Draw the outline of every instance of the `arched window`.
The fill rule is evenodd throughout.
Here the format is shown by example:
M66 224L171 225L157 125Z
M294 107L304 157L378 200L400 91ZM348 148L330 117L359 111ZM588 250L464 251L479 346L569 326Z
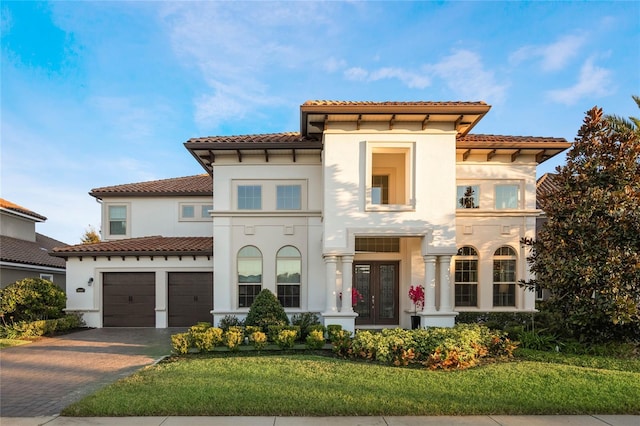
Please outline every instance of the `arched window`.
M238 307L250 307L258 293L262 290L262 255L259 249L254 246L246 246L239 250L237 257L238 297Z
M478 256L476 251L473 247L465 246L459 249L455 258L455 306L477 306L478 272Z
M496 307L506 306L515 307L516 271L517 258L516 253L511 247L503 246L498 249L494 254L493 263L493 306Z
M277 297L283 307L300 307L301 269L302 271L301 260L301 255L299 250L292 246L285 246L280 249L277 254L276 261L277 287Z

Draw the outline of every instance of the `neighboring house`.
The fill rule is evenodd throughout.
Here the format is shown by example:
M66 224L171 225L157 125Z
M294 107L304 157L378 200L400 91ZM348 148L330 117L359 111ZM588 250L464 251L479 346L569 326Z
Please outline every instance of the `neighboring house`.
M55 247L65 246L66 244L36 232L36 223L46 221L46 217L4 199L0 198L0 287L4 288L8 285L25 278L42 278L53 282L65 291L65 260L49 256L49 252Z
M536 165L571 146L562 138L473 135L468 132L491 108L483 102L366 102L308 101L300 107L301 132L192 138L184 145L206 171L205 175L95 189L90 193L102 201L102 229L105 242L56 249L53 255L66 258L70 288L67 310L82 312L88 326L186 326L198 321L218 321L226 315L245 316L256 295L265 287L275 293L288 313L318 312L326 324L340 324L346 328L409 327L414 308L407 295L410 285L424 285L427 303L419 313L422 326L452 326L459 311L533 311L536 297L517 286L517 280L530 278L520 238L536 235ZM352 288L362 297L352 308Z

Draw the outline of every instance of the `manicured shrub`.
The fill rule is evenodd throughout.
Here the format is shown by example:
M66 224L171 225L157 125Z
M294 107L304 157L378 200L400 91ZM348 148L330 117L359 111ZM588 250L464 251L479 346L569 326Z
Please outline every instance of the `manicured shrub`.
M309 349L322 349L325 343L324 335L323 331L319 330L311 330L307 336L305 340L306 340L306 344Z
M291 319L291 324L295 325L300 327L300 339L304 341L309 333L309 327L321 325L318 314L309 312L303 312L305 313L294 314Z
M342 326L338 324L331 324L326 327L328 335L329 341L333 343L336 338L338 338L339 332L342 331Z
M248 325L250 326L245 326L245 334L248 336L252 336L250 335L257 331L261 331L264 332L261 327L254 326Z
M351 357L352 353L352 343L351 332L347 330L342 330L341 325L339 329L335 328L331 342L333 345L333 350L336 355L343 357Z
M230 327L224 335L224 340L227 347L232 351L238 351L239 347L242 343L244 339L244 334L241 327Z
M287 329L282 329L278 334L275 339L275 343L282 349L289 349L293 348L296 339L298 334L295 330Z
M282 306L274 294L267 289L263 289L256 297L249 310L247 317L245 321L245 325L258 326L266 331L270 325L289 325L289 320Z
M211 328L212 324L208 322L198 322L198 323L190 327L188 331L197 333L198 332L204 332Z
M249 340L253 345L256 350L261 350L265 348L267 344L267 336L264 332L260 331L253 331L249 336Z
M30 338L56 334L84 326L84 323L79 314L68 314L61 318L45 320L31 321L22 321L16 322L11 320L0 325L0 338L18 339L21 338Z
M268 327L268 339L275 343L277 340L278 336L282 330L290 330L296 332L296 338L300 337L300 329L298 326L280 325L273 325Z
M209 327L204 330L206 331L200 331L204 325L200 327L191 327L189 332L191 335L191 339L193 346L201 351L212 351L217 346L221 344L223 340L223 330L217 327Z
M64 316L64 310L66 303L66 296L61 289L49 281L38 278L27 278L9 285L5 288L0 290L0 313L4 315L5 321L12 318L15 322L22 321L31 321L51 319L56 319Z
M188 333L181 333L175 334L171 336L172 348L174 352L180 355L187 354L189 350L192 346L191 334L187 332Z
M219 322L218 327L222 329L222 330L226 332L230 327L239 326L243 326L246 324L236 316L234 315L225 315Z

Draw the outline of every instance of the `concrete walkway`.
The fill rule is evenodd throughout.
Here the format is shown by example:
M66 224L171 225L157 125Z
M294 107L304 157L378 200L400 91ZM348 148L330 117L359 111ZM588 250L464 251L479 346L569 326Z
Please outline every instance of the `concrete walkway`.
M142 426L227 426L323 426L327 425L336 426L474 426L605 426L640 426L640 416L613 415L581 416L497 416L427 416L405 417L261 417L138 417L102 418L42 417L36 418L2 418L2 426L34 426L38 425L57 426L76 426L81 425L104 426L127 426L131 425Z
M132 373L171 352L170 335L183 329L123 328L115 329L94 329L77 332L53 338L44 338L29 344L0 350L0 423L4 426L8 417L53 416L59 414L64 407L94 392L100 388Z

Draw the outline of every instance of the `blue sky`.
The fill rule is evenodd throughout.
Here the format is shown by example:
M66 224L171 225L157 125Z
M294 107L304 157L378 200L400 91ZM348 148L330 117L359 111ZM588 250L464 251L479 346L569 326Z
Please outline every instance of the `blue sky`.
M99 228L100 208L88 192L95 187L198 174L204 172L182 145L193 136L265 133L299 130L299 105L310 99L377 101L486 101L493 108L474 129L474 133L563 137L572 142L587 110L596 105L620 116L639 115L631 95L640 93L640 2L619 2L171 2L17 2L1 2L1 196L49 218L37 231L68 243L77 243L89 224ZM540 173L551 171L563 160L559 157L540 166Z

